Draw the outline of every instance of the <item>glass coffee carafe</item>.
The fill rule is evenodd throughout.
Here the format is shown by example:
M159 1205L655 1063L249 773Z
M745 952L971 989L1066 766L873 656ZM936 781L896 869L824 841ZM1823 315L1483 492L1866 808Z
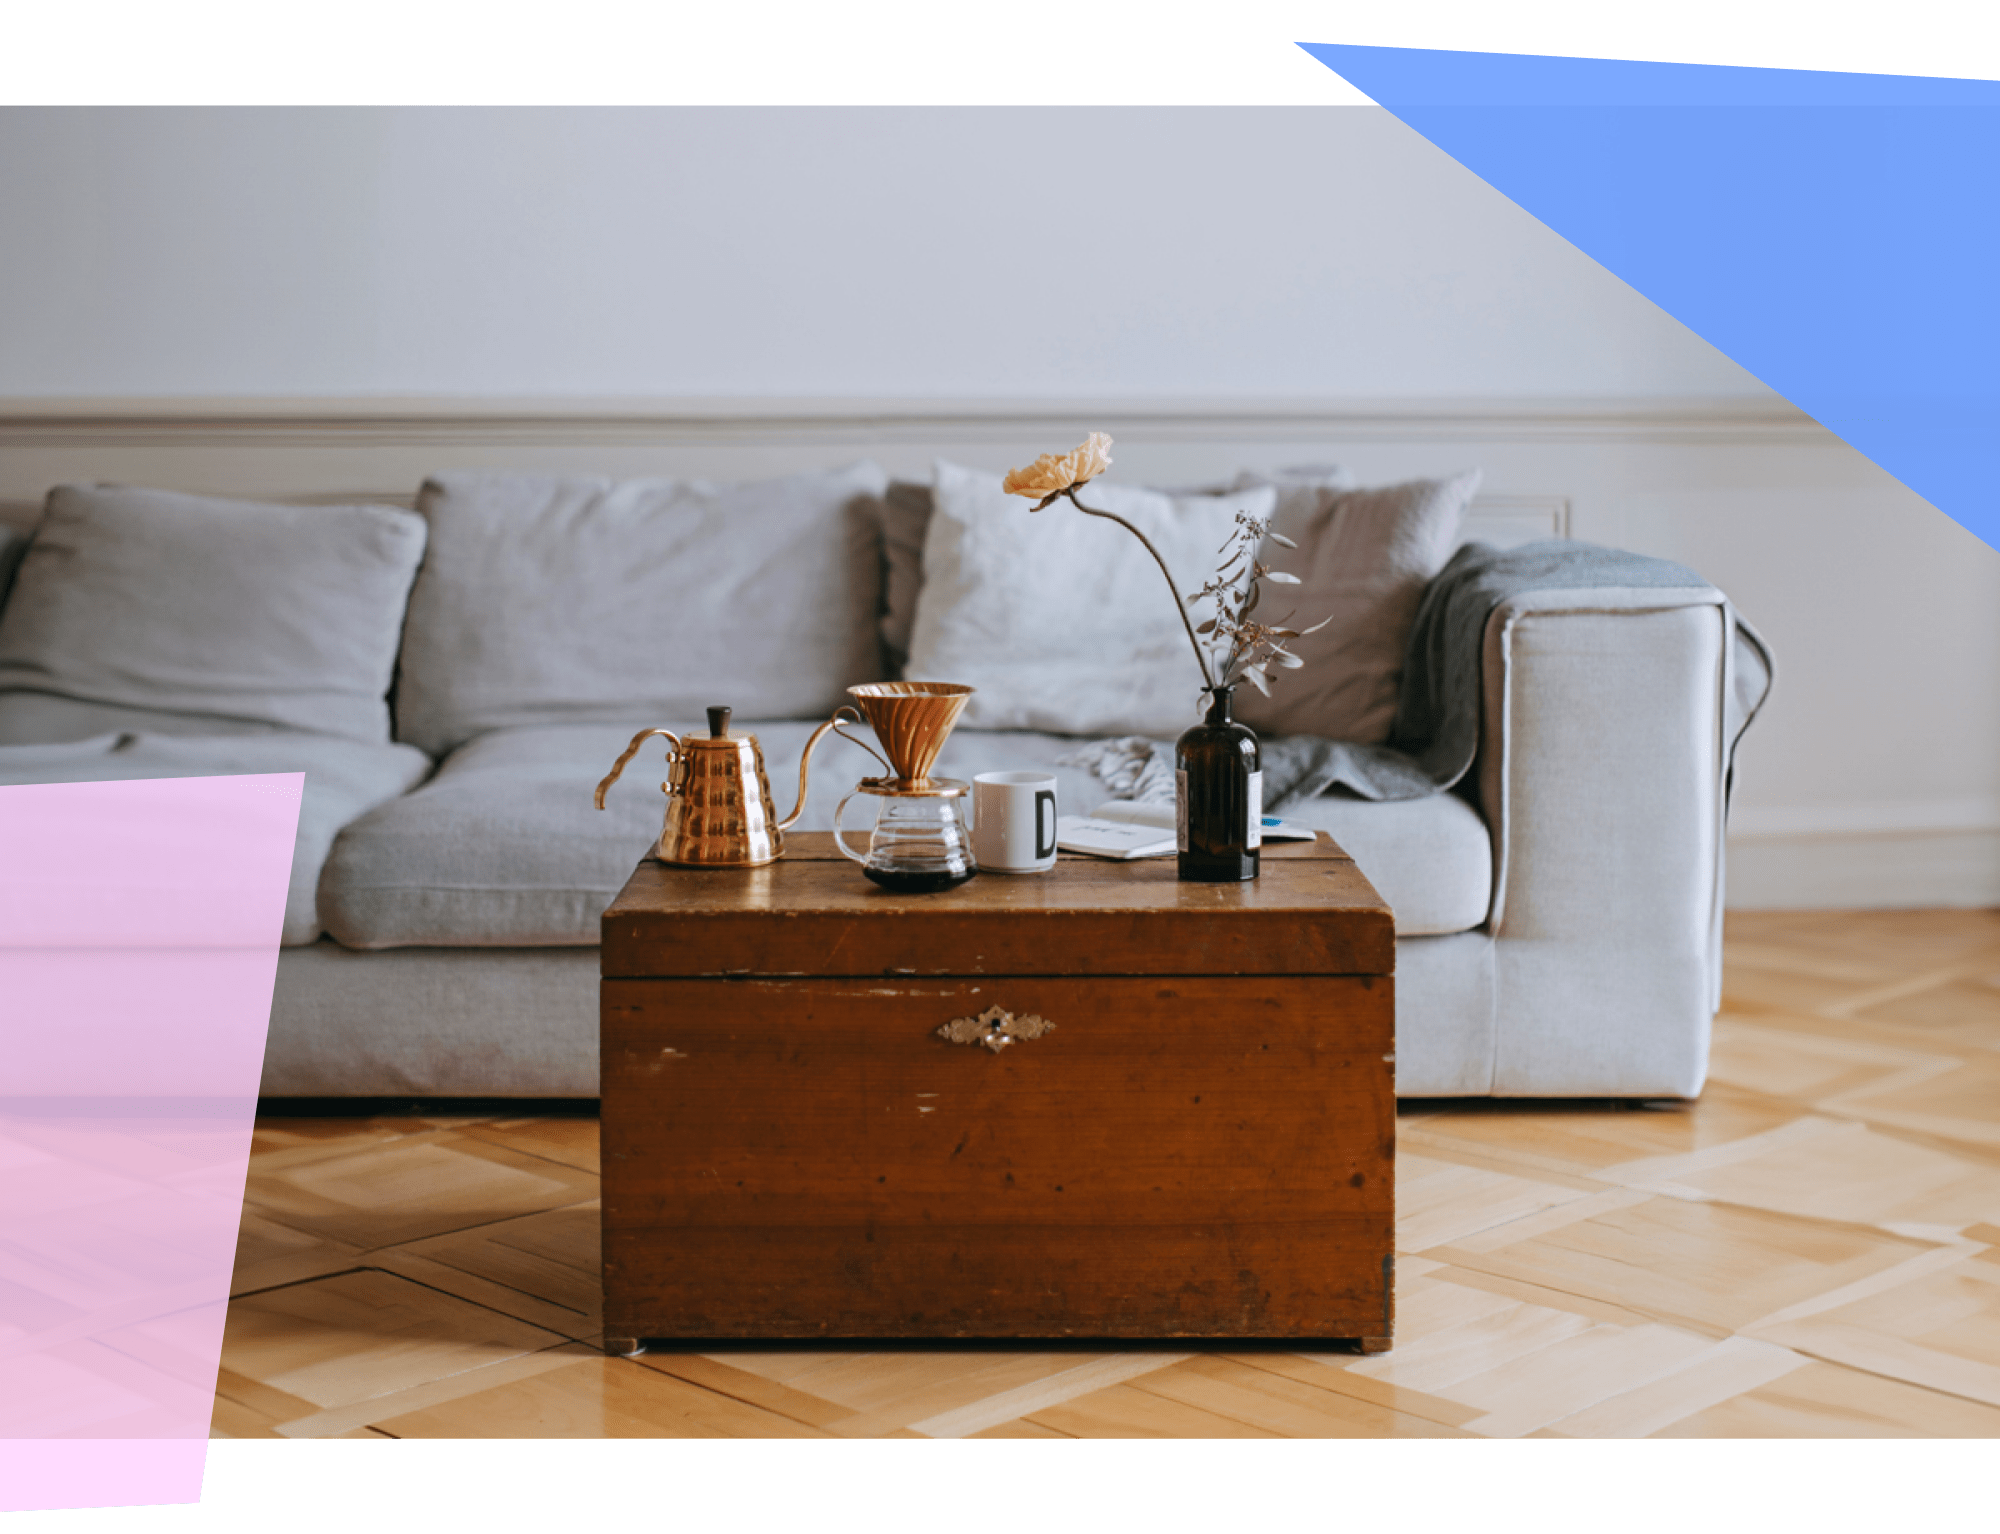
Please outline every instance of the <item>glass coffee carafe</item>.
M860 865L866 878L898 893L929 893L948 889L971 878L977 870L960 806L969 789L962 781L929 777L929 771L973 689L960 684L915 682L874 683L848 688L857 709L867 718L884 750L878 756L890 770L887 777L863 779L836 809L834 825L837 848ZM841 823L845 810L857 797L877 800L877 817L865 852L849 845Z
M862 864L863 875L880 886L901 893L929 893L948 889L971 878L976 869L959 806L966 785L949 780L934 779L930 789L918 794L864 785L843 799L835 818L835 839L840 852ZM856 797L879 797L879 810L865 853L847 844L841 823L841 813Z

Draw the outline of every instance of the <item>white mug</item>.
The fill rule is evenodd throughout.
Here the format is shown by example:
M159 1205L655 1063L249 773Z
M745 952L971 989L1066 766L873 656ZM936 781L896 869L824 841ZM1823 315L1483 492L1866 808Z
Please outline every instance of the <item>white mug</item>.
M1006 771L977 774L974 779L973 851L978 868L983 871L1025 873L1046 871L1054 866L1057 853L1056 779L1052 774L1030 771Z

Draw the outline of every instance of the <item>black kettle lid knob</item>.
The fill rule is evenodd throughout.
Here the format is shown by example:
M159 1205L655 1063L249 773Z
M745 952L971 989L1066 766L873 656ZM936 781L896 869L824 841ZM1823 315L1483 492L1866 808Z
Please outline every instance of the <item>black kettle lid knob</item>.
M719 739L727 736L732 709L725 706L710 706L706 711L711 737Z

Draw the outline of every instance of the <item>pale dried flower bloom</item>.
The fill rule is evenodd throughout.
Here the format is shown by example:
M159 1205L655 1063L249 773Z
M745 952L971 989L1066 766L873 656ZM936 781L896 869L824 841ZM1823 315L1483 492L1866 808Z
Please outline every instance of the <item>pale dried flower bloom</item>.
M1010 470L1003 482L1003 492L1041 501L1089 482L1110 467L1111 436L1101 432L1091 432L1083 444L1069 453L1041 455L1031 466Z

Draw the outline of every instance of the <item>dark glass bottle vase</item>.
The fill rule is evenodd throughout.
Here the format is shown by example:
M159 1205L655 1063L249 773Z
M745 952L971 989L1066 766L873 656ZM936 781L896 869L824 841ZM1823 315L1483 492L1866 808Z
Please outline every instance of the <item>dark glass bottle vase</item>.
M1231 719L1232 688L1209 689L1210 704L1203 722L1182 734L1175 751L1178 831L1178 878L1190 882L1239 882L1258 878L1262 821L1261 764L1258 738L1250 728Z

